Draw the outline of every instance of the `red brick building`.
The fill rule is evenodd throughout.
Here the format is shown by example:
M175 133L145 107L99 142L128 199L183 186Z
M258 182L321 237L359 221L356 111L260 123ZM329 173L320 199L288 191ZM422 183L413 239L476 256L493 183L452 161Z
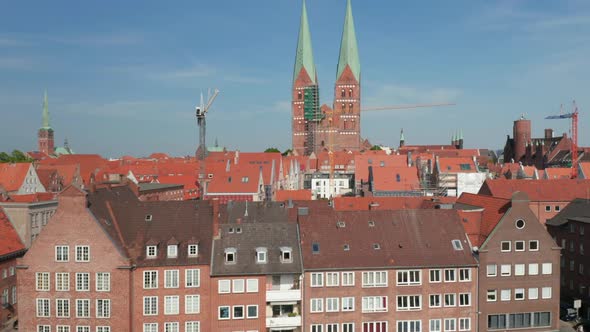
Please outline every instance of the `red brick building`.
M0 206L0 306L0 330L13 324L18 316L17 303L18 301L16 272L17 258L23 256L26 250L20 238Z

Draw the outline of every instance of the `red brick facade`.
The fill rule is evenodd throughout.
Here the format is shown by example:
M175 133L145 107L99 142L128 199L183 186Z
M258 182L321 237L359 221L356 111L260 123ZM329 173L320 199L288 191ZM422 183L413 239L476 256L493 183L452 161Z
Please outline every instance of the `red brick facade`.
M8 258L5 260L0 260L0 330L14 317L18 316L17 305L18 299L17 288L16 265L16 257Z

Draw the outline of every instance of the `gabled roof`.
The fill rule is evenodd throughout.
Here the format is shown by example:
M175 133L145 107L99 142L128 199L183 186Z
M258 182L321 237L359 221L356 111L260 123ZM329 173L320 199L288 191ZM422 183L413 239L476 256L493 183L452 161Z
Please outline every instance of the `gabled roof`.
M11 255L16 254L20 252L24 253L25 247L22 242L18 234L2 208L0 206L0 261L4 257Z
M314 208L310 208L307 215L300 215L299 219L304 266L307 270L322 269L357 269L394 267L439 266L474 266L476 262L472 255L467 239L461 226L458 214L453 210L414 210L352 211L342 212L325 210L317 212ZM459 240L462 247L459 251L453 248L452 240Z
M545 179L553 180L554 179L570 179L571 177L571 168L565 168L561 167L559 168L545 168Z
M570 220L579 222L584 223L590 223L590 199L576 198L564 208L554 217L546 221L546 225L553 226L561 226L567 224Z
M407 167L408 161L408 155L397 155L375 154L357 154L354 156L355 174L355 181L360 182L361 180L367 182L369 174L368 169L369 166L373 166L374 169L380 167Z
M459 210L463 220L463 226L471 241L473 246L481 246L506 212L510 206L510 200L506 199L467 193L463 193L458 199L455 205L455 209Z
M372 166L373 176L373 181L372 188L373 192L384 192L388 191L393 192L405 192L418 190L420 186L416 167L409 167L405 166L399 167L386 167Z
M533 181L517 179L516 180L500 179L487 179L480 189L479 194L507 199L510 199L513 193L517 191L525 192L529 197L532 202L547 201L554 201L569 202L578 197L587 197L590 193L590 180L572 179L538 180Z
M46 171L50 171L55 170L58 174L58 175L62 177L64 186L67 186L73 182L75 177L79 172L79 166L75 164L67 164L63 165L38 165L37 168L38 174L40 170ZM47 186L43 185L47 188Z
M0 185L2 185L6 191L10 192L13 191L17 191L22 185L32 164L30 163L0 163Z
M479 172L472 158L468 157L438 157L437 160L440 173L474 173Z
M221 172L215 173L207 188L207 194L232 193L249 193L253 194L257 193L259 189L258 184L259 186L260 168L258 167L247 167L232 167L229 172Z

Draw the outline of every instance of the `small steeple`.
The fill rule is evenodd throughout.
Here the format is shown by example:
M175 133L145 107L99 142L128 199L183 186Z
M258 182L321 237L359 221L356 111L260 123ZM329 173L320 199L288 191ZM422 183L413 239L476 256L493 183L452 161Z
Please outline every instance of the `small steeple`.
M308 22L305 0L303 0L301 19L300 26L296 55L293 80L295 82L302 68L305 68L312 82L316 84L317 78L314 60L313 59L313 53L311 39L311 35Z
M351 4L351 0L347 0L346 12L345 17L344 26L341 43L340 52L337 70L337 81L340 77L348 64L356 79L360 82L360 62L357 43Z
M400 140L399 147L403 147L405 143L405 140L403 128L402 127L400 134Z
M43 105L42 122L42 129L51 129L50 125L48 107L48 100L47 91L45 90Z

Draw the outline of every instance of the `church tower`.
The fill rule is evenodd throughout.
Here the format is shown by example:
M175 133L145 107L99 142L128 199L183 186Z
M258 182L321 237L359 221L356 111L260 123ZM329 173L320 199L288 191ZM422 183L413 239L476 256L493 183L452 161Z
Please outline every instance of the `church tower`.
M48 155L52 155L54 152L54 132L50 125L49 121L48 102L47 91L45 91L43 106L42 121L42 126L38 132L38 150Z
M333 109L335 114L335 125L338 129L337 134L338 136L335 141L335 150L340 150L344 149L353 151L357 151L361 148L360 125L361 116L360 111L361 91L360 80L361 74L360 61L351 4L351 0L347 0L346 10L338 63L335 87L335 93Z
M292 94L292 150L300 155L309 155L314 151L317 144L315 141L315 135L318 125L322 118L320 113L319 104L319 94L317 76L313 55L310 31L308 21L305 0L303 3L294 70Z

